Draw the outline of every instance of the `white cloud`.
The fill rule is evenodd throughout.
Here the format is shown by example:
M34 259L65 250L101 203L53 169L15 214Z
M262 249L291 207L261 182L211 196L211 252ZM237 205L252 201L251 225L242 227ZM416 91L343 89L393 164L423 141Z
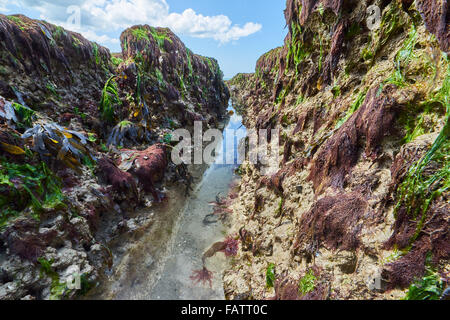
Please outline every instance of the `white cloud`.
M7 13L9 12L9 8L8 10L6 6L7 4L7 0L0 0L0 13Z
M71 30L79 32L89 39L104 44L117 44L119 39L113 39L107 35L113 32L119 32L133 25L140 24L148 24L153 26L168 27L178 34L186 35L199 38L211 38L223 44L231 41L235 41L248 36L257 32L263 27L259 24L250 22L242 26L234 25L226 15L206 16L197 13L192 9L188 9L181 13L171 13L167 0L62 0L57 2L49 0L14 0L24 6L30 7L39 11L42 19L61 25ZM67 8L74 5L79 6L81 10L81 28L66 23L69 16ZM5 0L0 0L0 7Z

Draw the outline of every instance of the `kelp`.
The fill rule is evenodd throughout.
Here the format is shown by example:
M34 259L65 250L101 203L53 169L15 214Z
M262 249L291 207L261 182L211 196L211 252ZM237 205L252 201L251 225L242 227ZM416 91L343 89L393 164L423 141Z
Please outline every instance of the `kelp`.
M33 145L32 150L39 154L40 158L47 163L51 163L55 160L62 162L66 166L79 172L80 171L80 167L86 157L95 162L94 156L89 151L87 147L88 140L85 136L78 132L66 129L54 123L46 123L44 124L38 124L34 127L26 131L22 136L23 139L32 139Z
M11 127L14 123L18 123L19 121L16 115L16 113L14 108L11 102L7 101L0 97L0 118L4 119Z
M121 146L125 146L127 141L128 140L135 144L141 135L139 132L140 131L136 124L132 122L128 121L121 121L118 125L114 127L107 141L107 145Z
M102 97L100 102L99 109L104 120L109 122L113 122L115 118L115 114L114 105L122 105L122 103L119 96L118 91L117 85L115 81L116 76L111 76L107 81L102 91Z
M26 129L32 126L32 124L35 119L35 112L31 109L21 104L4 100L5 99L1 98L0 113L0 118L4 119L11 128L18 129Z

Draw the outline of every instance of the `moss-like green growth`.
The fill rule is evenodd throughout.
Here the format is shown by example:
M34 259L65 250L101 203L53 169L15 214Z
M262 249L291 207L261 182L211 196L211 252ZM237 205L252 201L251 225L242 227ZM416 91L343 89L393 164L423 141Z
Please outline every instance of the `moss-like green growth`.
M100 64L100 60L99 53L98 45L95 43L94 43L92 48L95 62L97 65Z
M341 89L339 85L335 84L331 90L333 94L334 98L336 98L340 96L341 94Z
M406 40L394 59L395 67L394 73L386 80L386 83L391 83L396 85L399 87L404 87L406 84L405 74L403 70L410 62L413 55L413 51L417 42L417 31L415 26L413 24Z
M73 40L72 44L74 48L78 48L77 49L81 47L82 43L80 39L74 36L72 36L72 40Z
M172 143L172 139L173 135L170 133L165 133L163 137L160 142L166 144L166 145L170 145Z
M289 92L289 88L285 87L286 88L283 88L279 95L277 97L275 101L276 104L279 105L284 101Z
M360 23L355 22L349 27L345 35L346 40L349 40L360 34L361 34L362 30Z
M148 43L150 40L147 30L143 28L135 28L137 29L132 29L132 34L138 41L142 40L146 40Z
M59 100L61 100L61 98L57 91L57 87L56 86L52 81L48 81L46 84L46 87L49 92L56 98Z
M161 49L165 49L164 45L166 40L171 43L173 43L173 41L168 37L166 33L162 32L159 32L156 28L152 27L150 28L150 32L153 38Z
M116 68L124 61L123 59L119 57L114 57L114 55L111 59L111 61L115 68L116 66Z
M7 16L7 19L11 21L17 25L22 31L25 31L26 24L18 17L16 16Z
M303 95L299 95L296 101L296 106L297 106L304 102L305 100L304 96Z
M309 270L304 277L301 278L299 282L299 294L302 296L315 290L316 283L317 279L312 270Z
M126 120L122 121L117 125L123 128L134 124L130 121Z
M382 17L381 20L380 28L371 35L370 41L366 47L362 51L362 58L366 61L372 61L381 48L400 30L404 23L402 16L403 12L404 13L402 8L398 1L393 1L388 5L388 9Z
M60 26L56 26L55 31L53 33L53 38L58 39L62 39L63 36L67 35L66 31L61 27Z

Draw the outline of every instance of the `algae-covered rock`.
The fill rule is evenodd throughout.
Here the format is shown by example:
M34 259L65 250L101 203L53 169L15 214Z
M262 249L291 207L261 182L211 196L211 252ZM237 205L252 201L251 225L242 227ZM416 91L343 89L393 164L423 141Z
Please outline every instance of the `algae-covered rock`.
M21 15L8 16L0 15L0 299L72 299L89 292L102 277L104 271L113 268L112 246L119 237L131 234L135 237L152 223L152 217L141 217L138 209L144 205L151 206L162 200L160 189L170 188L166 172L171 172L170 178L189 189L192 179L186 167L178 167L167 159L172 130L182 127L192 130L194 121L203 121L206 127L213 127L225 118L229 95L217 60L193 54L171 30L137 25L124 31L121 37L122 53L111 54L108 49L86 39L81 35L43 21L33 20ZM66 281L76 268L79 272L81 287L75 290ZM153 196L154 202L144 200L147 195Z
M276 265L277 275L275 293L276 299L396 299L406 297L406 289L417 282L411 290L432 279L442 278L443 285L433 280L439 291L448 284L450 249L448 245L449 227L444 212L448 212L448 141L449 97L448 22L447 1L358 1L288 0L285 14L288 31L283 47L269 51L258 60L254 74L240 74L228 81L233 101L237 102L248 129L280 129L280 170L274 175L262 176L263 165L244 163L240 194L234 205L232 233L242 230L256 238L276 236L277 241L270 256L255 255L250 259L246 246L239 250L233 266L223 277L228 298L239 297L251 290L257 300L274 294L266 286L263 270L270 262ZM316 279L309 294L299 295L301 284L312 269ZM380 12L379 26L375 29L367 24L371 5L379 6ZM282 237L278 233L279 227L293 223Z

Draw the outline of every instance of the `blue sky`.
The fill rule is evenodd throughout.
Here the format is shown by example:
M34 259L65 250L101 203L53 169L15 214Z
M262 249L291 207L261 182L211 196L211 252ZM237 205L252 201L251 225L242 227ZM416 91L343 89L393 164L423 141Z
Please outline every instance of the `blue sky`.
M20 13L36 19L43 19L81 33L89 39L108 47L114 52L120 51L119 36L125 28L135 24L170 27L192 51L199 54L217 58L227 79L240 72L253 72L257 60L264 52L281 45L287 32L283 12L285 5L285 0L142 0L0 0L0 12L6 14Z

